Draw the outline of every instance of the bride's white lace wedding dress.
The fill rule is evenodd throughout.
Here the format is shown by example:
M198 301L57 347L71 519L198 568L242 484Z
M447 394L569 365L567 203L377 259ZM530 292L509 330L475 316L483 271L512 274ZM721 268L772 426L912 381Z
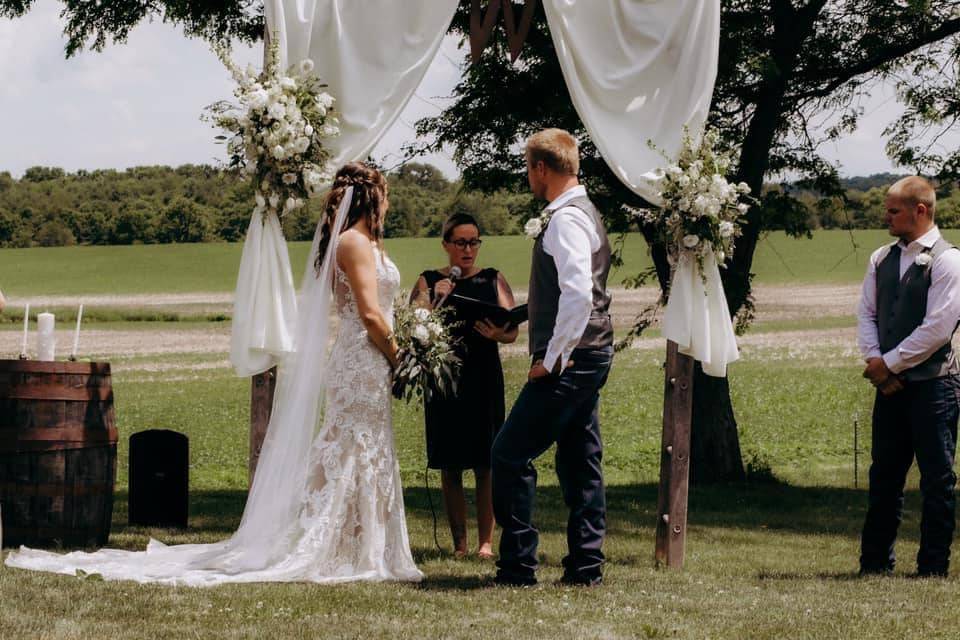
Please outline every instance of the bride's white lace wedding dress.
M167 546L152 539L144 552L103 549L93 553L75 552L64 555L25 548L7 555L7 566L70 574L80 570L101 575L106 579L206 586L232 582L303 581L330 583L363 580L422 580L411 554L406 526L399 470L393 442L389 363L368 337L359 317L355 297L347 279L330 255L318 276L311 274L314 262L308 261L298 333L298 351L293 363L281 370L271 423L240 527L230 539L219 543ZM379 302L385 317L392 320L393 301L399 286L399 271L386 255L375 248ZM326 351L331 280L339 323L337 338L328 356ZM340 215L334 228L335 239L343 219ZM317 238L311 256L316 256Z

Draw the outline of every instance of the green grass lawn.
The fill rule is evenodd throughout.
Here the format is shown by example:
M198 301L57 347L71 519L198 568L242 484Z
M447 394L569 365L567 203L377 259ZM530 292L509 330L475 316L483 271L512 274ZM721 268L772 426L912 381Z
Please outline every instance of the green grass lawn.
M235 288L242 244L208 244L12 249L0 249L0 287L15 305L17 296L72 294L134 294L204 292L229 292ZM889 239L885 231L817 231L812 240L789 238L782 233L772 233L760 242L755 258L756 282L768 284L797 283L852 283L861 280L869 252ZM487 237L482 249L481 262L499 268L516 288L526 288L531 243L525 236ZM410 286L421 271L443 265L445 257L437 239L418 238L387 240L387 249L403 274L405 286ZM610 277L614 286L649 264L645 243L639 234L630 234L626 239L624 255L625 264ZM310 243L290 243L290 257L296 282L302 275ZM947 230L946 237L960 243L960 230Z
M422 413L416 405L395 404L396 444L401 463L411 540L416 560L428 577L422 584L321 586L301 584L225 586L208 590L100 582L0 568L0 638L371 638L845 638L960 638L960 621L948 604L960 597L958 580L909 580L918 541L919 498L913 476L901 536L898 576L887 579L856 579L858 540L865 504L865 454L860 456L860 489L853 488L853 417L865 421L871 397L856 364L813 349L812 357L799 357L791 349L771 350L731 368L731 381L745 458L770 467L779 481L692 489L686 568L681 572L655 570L652 565L662 384L661 354L646 350L619 354L604 395L602 415L609 508L606 585L594 590L556 586L564 548L565 511L548 454L541 459L537 522L542 532L540 585L531 589L502 589L489 586L492 564L453 558L441 514L440 551L434 545L430 498L437 505L439 477L432 471L429 494L425 485ZM121 432L119 487L111 546L142 548L150 534L169 542L217 541L238 524L244 500L249 382L232 377L227 369L190 370L210 356L185 356L175 372L125 371L122 361L115 364L116 411ZM187 432L191 443L191 528L185 532L131 528L126 525L126 437L151 426ZM508 403L516 396L525 367L524 357L506 359ZM861 426L861 448L869 450L868 429Z

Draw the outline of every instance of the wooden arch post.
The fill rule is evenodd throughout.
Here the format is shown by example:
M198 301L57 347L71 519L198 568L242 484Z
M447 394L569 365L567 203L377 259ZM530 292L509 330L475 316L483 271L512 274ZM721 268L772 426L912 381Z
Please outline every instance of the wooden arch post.
M686 532L689 478L690 437L691 431L694 361L691 357L679 353L677 343L668 340L666 359L660 477L658 497L655 556L657 567L683 568Z
M277 367L273 367L267 371L253 376L251 382L250 421L249 442L248 473L249 485L252 486L253 480L261 449L267 430L271 413L276 382ZM266 67L270 46L270 31L264 27L264 69Z

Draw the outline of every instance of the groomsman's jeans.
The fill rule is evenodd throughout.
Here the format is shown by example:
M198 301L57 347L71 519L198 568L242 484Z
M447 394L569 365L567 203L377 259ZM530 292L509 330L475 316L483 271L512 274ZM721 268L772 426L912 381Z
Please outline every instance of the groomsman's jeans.
M537 474L532 462L556 442L556 468L565 503L570 510L567 532L569 554L563 559L566 576L589 580L600 577L604 558L601 547L605 533L606 504L601 466L602 446L598 416L599 392L606 381L612 361L613 347L596 349L575 349L571 356L573 363L560 374L526 383L492 446L492 473L494 514L502 532L499 550L498 577L523 583L534 583L537 564L538 531L532 523Z
M915 454L920 472L920 488L922 496L922 512L920 546L917 558L918 574L945 574L949 566L950 549L955 527L955 492L956 476L953 470L956 446L958 415L960 411L960 379L954 375L930 380L906 383L903 390L889 397L877 393L873 412L872 445L872 464L870 469L869 506L863 530L860 564L863 572L891 572L895 565L894 543L902 517L905 479Z

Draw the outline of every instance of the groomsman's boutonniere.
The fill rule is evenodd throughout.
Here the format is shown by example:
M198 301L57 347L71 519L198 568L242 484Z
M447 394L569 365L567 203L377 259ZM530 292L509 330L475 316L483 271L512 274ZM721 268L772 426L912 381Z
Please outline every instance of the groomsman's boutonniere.
M916 265L925 268L932 262L932 257L928 251L923 251L917 255L914 261Z
M538 216L527 221L524 228L524 232L529 238L534 239L538 238L545 230L554 212L551 210L546 210Z

